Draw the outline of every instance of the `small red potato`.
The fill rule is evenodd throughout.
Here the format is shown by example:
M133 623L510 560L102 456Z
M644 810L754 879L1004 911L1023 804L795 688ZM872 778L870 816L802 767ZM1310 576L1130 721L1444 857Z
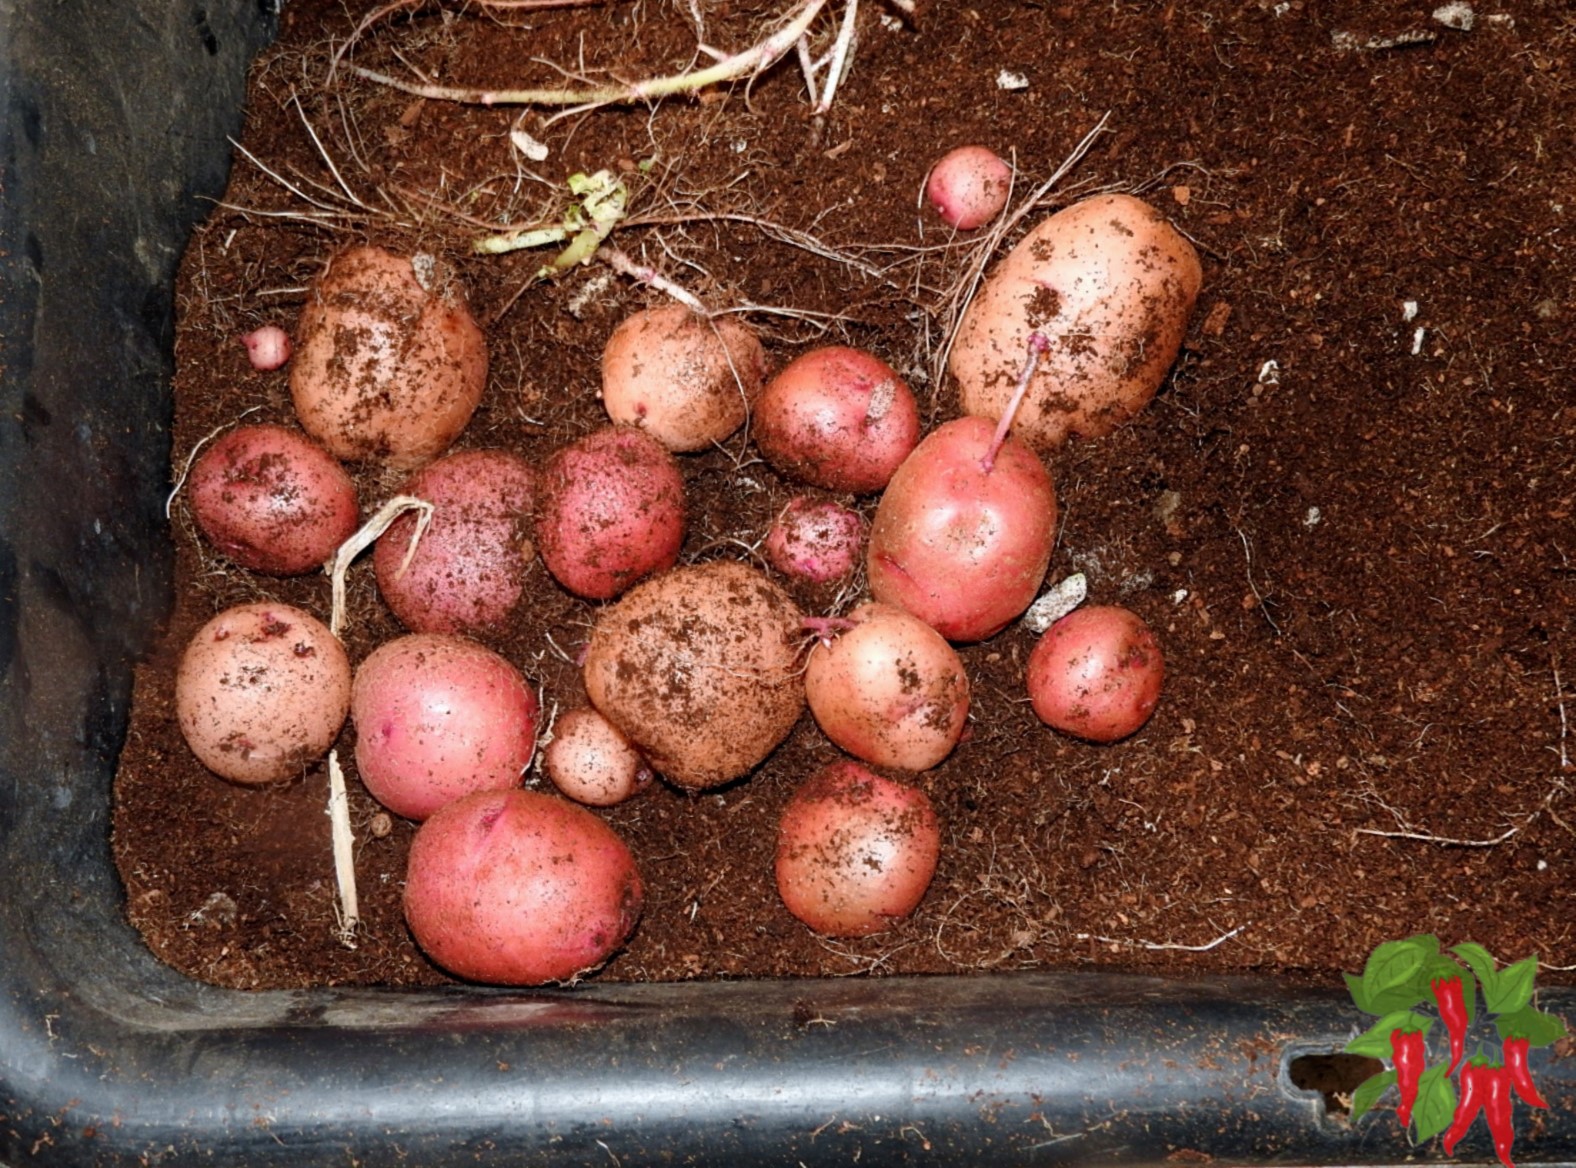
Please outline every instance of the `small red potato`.
M733 317L703 318L681 304L669 304L637 312L618 325L605 347L602 362L602 399L612 422L639 427L673 452L697 452L725 439L743 425L750 407L766 381L767 363L760 341L748 325Z
M1056 729L1090 741L1105 743L1117 741L1137 731L1150 717L1159 701L1164 675L1163 655L1153 631L1137 614L1120 606L1085 606L1052 623L1032 650L1027 667L1027 685L1033 709L1042 721Z
M247 424L232 429L208 446L195 462L188 481L188 496L194 519L208 540L231 561L249 570L280 576L299 575L322 567L358 526L358 502L354 483L337 461L322 447L297 430L270 424Z
M1037 331L1050 341L1013 423L1013 433L1043 452L1060 447L1070 435L1092 438L1105 436L1138 413L1150 401L1177 356L1202 283L1202 268L1195 249L1157 210L1130 195L1094 196L1056 213L1035 227L993 270L963 316L949 360L964 412L995 420L1006 410L1031 334Z
M536 524L537 546L550 572L567 590L587 599L606 600L621 594L637 581L669 568L677 561L687 523L683 477L671 453L652 437L632 427L619 426L600 429L552 455L542 475Z
M657 772L684 789L708 789L743 776L766 758L787 735L804 709L804 693L799 650L802 614L788 595L757 569L729 560L677 568L639 586L599 616L584 661L585 686L592 705L626 735Z
M986 146L971 145L955 148L936 162L926 179L925 198L947 224L961 230L973 230L993 220L1005 208L1012 184L1012 172L1008 164Z
M201 762L219 776L241 784L260 784L295 777L327 753L343 725L350 703L351 671L343 646L324 624L306 612L287 605L265 602L236 606L218 614L196 633L184 652L176 678L175 699L178 722L187 743Z
M380 462L396 470L412 470L442 453L464 429L481 398L489 366L485 339L456 287L428 259L419 272L411 260L372 246L357 246L335 255L314 283L297 327L298 349L289 375L294 406L303 428L342 460Z
M539 702L519 671L503 657L464 637L412 633L381 645L357 668L351 696L351 714L357 733L355 756L359 775L374 799L397 814L419 822L453 799L478 792L517 787L534 751Z
M783 508L767 533L763 549L768 562L783 575L815 584L825 584L848 578L857 567L863 553L867 525L862 515L833 501L797 495Z
M980 417L965 417L941 425L926 437L898 470L881 499L871 529L867 558L870 591L877 600L900 606L926 622L951 641L977 641L992 636L1029 606L1044 580L1053 545L1057 510L1055 491L1048 471L1030 447L1009 436L987 464L987 456L995 447L995 426Z
M407 629L418 632L479 633L501 626L523 601L536 547L531 539L536 487L536 469L517 455L501 450L474 450L447 455L419 470L398 491L434 504L431 520L412 552L410 543L418 525L417 514L408 512L391 524L375 545L373 561L380 594Z
M612 806L621 803L648 786L653 777L652 772L622 732L593 708L582 707L562 713L553 725L552 740L543 750L542 768L560 792L577 802L593 806Z
M847 760L831 763L809 779L790 799L780 819L775 864L776 883L782 900L791 913L817 933L835 937L863 937L881 931L915 911L932 880L940 851L940 824L928 797L921 790L877 775L859 764Z
M630 851L612 829L593 813L549 794L511 790L473 794L450 803L433 814L418 830L411 845L404 896L405 917L418 946L438 965L463 979L499 985L530 985L574 981L605 963L626 941L640 916L644 887Z
M289 334L280 326L268 325L258 328L244 335L242 341L252 367L259 371L271 371L279 368L288 362L292 349Z
M928 770L945 759L962 736L969 708L969 685L960 656L939 633L917 617L891 604L869 603L854 609L846 619L824 621L826 635L813 646L808 657L805 682L808 705L818 724L833 743L862 760L876 765L912 771Z
M918 406L909 387L887 364L868 352L835 345L808 352L789 364L769 383L757 402L752 433L764 459L777 471L796 480L831 491L865 493L883 490L896 468L920 440Z

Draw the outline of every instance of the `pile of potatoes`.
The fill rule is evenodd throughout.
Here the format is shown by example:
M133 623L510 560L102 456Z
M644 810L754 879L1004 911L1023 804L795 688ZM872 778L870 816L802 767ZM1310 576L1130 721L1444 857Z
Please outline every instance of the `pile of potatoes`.
M1145 407L1176 357L1202 280L1195 250L1156 210L1128 195L1099 195L1047 217L999 262L964 315L949 360L964 413L924 433L911 389L876 355L837 345L803 353L776 372L748 324L671 303L633 314L608 337L601 375L609 423L536 464L507 449L452 449L487 387L487 346L453 275L431 260L360 245L333 256L317 279L291 339L275 328L247 339L258 367L289 365L298 428L241 424L201 450L185 487L193 516L211 546L246 570L283 576L321 569L358 533L364 509L343 461L406 476L396 494L421 501L378 535L370 558L381 597L408 632L353 664L322 618L283 604L255 603L219 613L188 644L177 679L178 720L192 751L216 775L241 785L287 781L324 757L351 718L359 778L388 811L417 822L403 903L413 938L436 963L459 977L503 985L575 980L621 948L639 918L644 884L627 847L595 811L636 795L656 777L691 791L743 780L786 738L805 710L846 757L805 780L781 815L775 873L784 905L810 928L830 936L865 936L914 911L936 868L942 829L927 797L897 776L938 766L964 734L970 685L955 644L987 640L1023 614L1045 586L1058 510L1045 457L1067 440L1105 435ZM1034 710L1050 726L1098 743L1132 734L1156 707L1164 668L1154 634L1130 611L1090 605L1053 622L1033 650L1024 682ZM686 528L686 455L726 440L747 422L758 456L808 492L787 505L759 544L768 568L729 557L679 564ZM539 762L558 795L520 789L538 748L542 699L517 667L483 643L541 588L554 585L598 605L582 668L589 705L560 714ZM961 229L987 223L1002 176L975 153L961 179L938 163L929 190L943 217ZM870 592L839 613L803 613L780 581L849 581L863 565ZM879 493L872 523L848 504ZM538 558L554 584L526 583Z

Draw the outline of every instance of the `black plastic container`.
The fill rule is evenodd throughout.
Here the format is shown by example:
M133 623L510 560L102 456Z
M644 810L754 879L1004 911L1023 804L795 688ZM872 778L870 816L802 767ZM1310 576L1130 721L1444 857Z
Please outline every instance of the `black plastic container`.
M1387 1115L1351 1128L1326 1103L1367 1071L1327 1060L1363 1022L1339 986L1309 992L1249 978L1194 982L1074 975L588 987L545 993L326 991L244 994L194 984L154 961L125 922L107 837L112 773L127 722L131 664L169 603L169 557L165 527L173 273L189 226L222 184L248 60L272 32L268 3L89 2L0 2L0 87L5 99L0 231L0 338L5 408L0 420L0 1163L21 1164L419 1165L481 1164L1029 1164L1075 1162L1399 1163L1413 1154ZM1534 1069L1554 1108L1518 1142L1525 1163L1569 1162L1576 1147L1576 1071L1539 1051ZM1542 1005L1576 1018L1576 994L1552 991ZM1485 1136L1475 1133L1462 1157L1490 1158Z

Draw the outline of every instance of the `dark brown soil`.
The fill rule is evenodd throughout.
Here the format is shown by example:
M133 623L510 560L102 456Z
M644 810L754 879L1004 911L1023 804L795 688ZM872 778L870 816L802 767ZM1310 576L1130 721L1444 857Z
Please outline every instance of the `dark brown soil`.
M623 315L661 296L594 265L521 292L549 250L489 258L466 253L476 225L548 214L569 173L611 167L639 186L633 217L613 238L715 306L773 306L750 312L776 367L815 343L869 348L909 377L932 422L954 412L951 388L930 375L945 323L942 292L964 271L976 239L954 239L915 204L926 166L945 148L977 140L1016 157L1020 196L1043 182L1104 115L1105 128L1042 209L1105 187L1142 193L1199 244L1207 277L1183 354L1149 410L1109 439L1074 444L1051 460L1064 513L1051 575L1085 571L1093 599L1132 606L1159 631L1170 671L1159 712L1135 738L1102 748L1059 737L1034 720L1022 683L1032 635L1017 627L962 652L975 688L970 735L945 764L917 778L945 821L942 868L914 918L856 943L817 939L780 906L770 878L776 816L796 785L836 753L808 718L749 780L697 797L661 785L605 816L632 843L650 891L642 925L601 978L653 979L1118 965L1168 971L1357 969L1375 943L1422 930L1576 968L1576 809L1566 715L1576 716L1576 411L1576 168L1568 122L1576 102L1576 20L1563 0L1486 2L1470 32L1443 27L1425 4L1295 0L1229 3L923 3L911 25L866 0L853 65L829 115L813 120L791 59L754 83L645 107L520 120L553 153L525 163L508 139L519 111L421 100L326 67L352 25L337 3L291 0L280 41L256 66L244 146L226 201L194 239L180 277L176 467L206 435L239 419L291 421L285 372L253 373L237 337L266 321L293 326L308 280L334 249L357 240L446 253L467 283L494 360L486 399L460 446L510 446L535 461L604 421L597 397L600 346ZM116 794L115 845L133 918L160 956L199 977L237 987L440 981L403 928L398 903L411 824L373 833L376 808L351 775L364 925L353 949L337 942L323 770L268 791L233 787L206 774L182 744L171 711L171 666L194 627L225 605L267 595L327 614L328 579L270 580L230 566L200 543L180 497L173 513L182 588L163 651L143 668ZM781 13L764 0L610 3L553 11L393 12L351 54L358 64L456 85L560 84L564 71L631 78L687 66L701 15L708 45L743 47ZM740 554L792 492L738 440L683 462L692 504L686 559ZM535 603L499 647L561 708L582 698L572 657L596 609L561 592L537 565ZM352 659L398 632L361 562L353 571ZM395 485L360 475L364 511ZM822 612L833 598L799 591L801 604Z

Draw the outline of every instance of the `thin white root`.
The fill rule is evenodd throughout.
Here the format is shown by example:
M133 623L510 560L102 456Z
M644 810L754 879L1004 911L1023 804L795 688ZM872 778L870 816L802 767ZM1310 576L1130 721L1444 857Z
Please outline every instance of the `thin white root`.
M329 567L332 585L331 631L338 637L343 629L346 612L346 578L350 565L359 554L379 538L395 520L408 511L419 511L415 530L398 573L403 574L431 520L434 508L430 502L411 496L395 496L382 505L359 530L341 545Z
M478 105L543 105L589 108L616 103L642 103L673 94L698 91L708 86L760 75L788 53L808 29L828 0L808 0L782 27L763 40L704 69L635 82L574 89L489 89L447 86L410 82L359 66L350 66L361 77L413 95L435 100Z
M1247 922L1206 943L1198 945L1190 945L1168 942L1154 942L1142 940L1129 940L1107 936L1081 933L1073 935L1079 940L1091 940L1099 942L1156 951L1206 952L1237 936L1251 926L1253 922Z
M354 937L359 923L359 908L354 863L354 837L349 815L348 795L344 777L338 758L338 753L335 749L328 755L328 769L330 790L327 809L331 822L332 842L339 907L338 935L341 942L348 948L355 948Z

